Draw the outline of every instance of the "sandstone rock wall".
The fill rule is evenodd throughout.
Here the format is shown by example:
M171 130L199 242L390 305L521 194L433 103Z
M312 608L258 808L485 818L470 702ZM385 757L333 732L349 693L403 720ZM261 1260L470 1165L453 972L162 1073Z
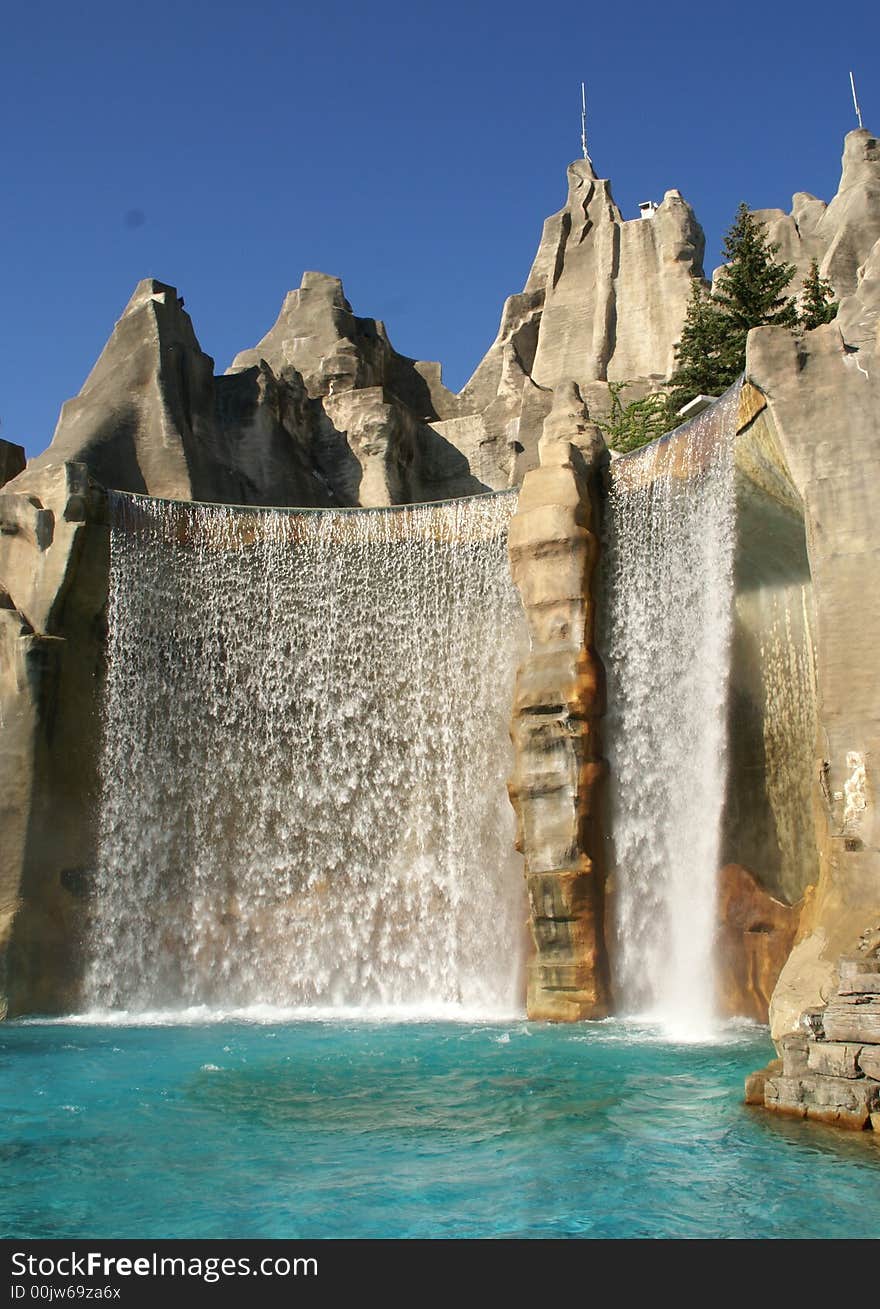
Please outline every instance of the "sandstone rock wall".
M876 950L862 948L858 953L840 958L837 964L837 993L825 1005L804 1012L797 1032L787 1033L778 1041L782 1058L746 1080L746 1101L782 1113L853 1130L880 1129L880 962ZM880 940L880 930L866 934Z
M107 533L104 498L82 465L62 464L20 477L0 495L0 723L0 1008L10 1012L64 1012L75 1004L91 867L94 860L94 812L97 788L98 700L103 658L103 626L107 589Z
M517 674L511 734L515 751L515 771L509 787L518 821L517 847L525 857L534 953L528 968L527 1010L530 1018L567 1021L601 1017L610 1011L610 987L604 937L604 867L601 830L601 783L604 770L598 724L604 708L603 670L594 646L595 605L592 586L598 551L596 482L605 452L601 434L586 419L580 394L572 383L558 388L555 407L545 423L540 450L541 466L526 475L510 530L509 547L514 580L522 595L531 636L531 652Z
M801 905L790 905L771 896L748 869L730 863L720 871L717 915L716 962L719 1013L726 1017L747 1017L762 1023L767 1023L771 996L796 935Z
M875 761L880 750L880 685L876 673L880 633L880 610L872 598L880 561L880 520L875 510L880 399L880 252L876 245L858 272L855 290L843 299L837 320L799 338L780 328L760 328L749 334L747 376L768 400L767 408L753 420L763 441L777 445L803 506L812 589L816 656L817 726L812 782L819 850L819 881L804 910L798 941L774 991L771 1013L774 1037L794 1029L801 1011L820 1002L834 988L837 957L851 953L864 927L880 918L880 827L875 794ZM848 136L846 158L860 152L858 176L865 195L872 195L880 173L880 150L866 132ZM851 194L844 212L859 208Z
M742 388L736 442L736 521L735 598L728 713L728 781L723 833L724 863L744 865L753 872L766 892L790 905L800 900L819 875L811 782L816 733L816 694L814 604L802 501L780 451L759 416L767 409L766 397L748 383Z

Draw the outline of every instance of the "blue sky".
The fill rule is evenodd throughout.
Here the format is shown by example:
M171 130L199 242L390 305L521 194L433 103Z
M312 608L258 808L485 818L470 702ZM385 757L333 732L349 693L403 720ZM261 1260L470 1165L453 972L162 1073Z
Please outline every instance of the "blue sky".
M843 135L854 126L847 71L854 67L866 126L880 132L875 6L856 1L844 7L747 1L718 7L591 3L427 3L319 4L168 1L65 4L32 0L5 13L0 78L6 161L2 210L3 310L0 320L0 434L36 453L48 445L61 403L77 392L139 278L152 275L177 286L218 372L268 330L286 293L308 268L340 275L356 313L383 318L399 351L443 362L447 384L459 389L493 338L504 296L522 288L545 216L563 204L566 164L579 154L579 81L587 80L591 155L627 218L641 201L677 186L694 206L708 237L707 267L720 262L720 242L738 203L789 208L792 192L805 189L828 200L836 189Z

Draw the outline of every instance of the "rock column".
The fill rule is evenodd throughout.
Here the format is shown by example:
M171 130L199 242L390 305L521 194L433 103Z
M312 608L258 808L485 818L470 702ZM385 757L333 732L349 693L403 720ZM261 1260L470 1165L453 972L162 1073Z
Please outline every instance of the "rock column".
M576 386L570 383L559 386L539 444L540 466L526 475L510 530L509 545L513 576L522 596L531 635L531 652L517 674L511 734L515 750L515 770L508 790L518 818L517 845L525 857L534 953L528 968L528 1017L562 1022L603 1017L609 1012L608 964L604 938L604 870L601 856L600 789L605 769L597 727L604 708L604 673L594 647L595 605L592 588L598 552L596 488L598 475L607 455L600 431L589 419Z

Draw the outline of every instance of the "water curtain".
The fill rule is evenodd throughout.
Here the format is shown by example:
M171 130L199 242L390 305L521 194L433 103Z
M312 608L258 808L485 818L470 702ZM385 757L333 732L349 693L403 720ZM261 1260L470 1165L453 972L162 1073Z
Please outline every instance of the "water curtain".
M113 495L107 676L104 696L100 854L86 997L92 1007L136 1010L194 1005L511 1012L520 1005L525 911L521 864L513 849L513 817L504 786L511 766L508 728L514 672L527 640L521 606L510 578L505 543L515 493L382 511L267 511L171 502L119 494Z
M673 1035L692 1038L710 1034L714 1016L713 944L722 819L726 785L726 724L734 580L735 501L733 448L739 393L738 386L673 435L612 464L606 520L602 653L608 676L608 714L605 737L610 769L610 813L613 923L610 931L618 1011L654 1017Z

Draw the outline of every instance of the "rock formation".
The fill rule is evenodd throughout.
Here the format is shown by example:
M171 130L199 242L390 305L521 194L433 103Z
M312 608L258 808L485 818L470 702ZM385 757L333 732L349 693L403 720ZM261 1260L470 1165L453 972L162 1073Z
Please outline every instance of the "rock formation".
M382 322L354 316L338 278L307 271L298 290L288 293L276 323L258 345L237 355L223 382L253 367L269 367L278 378L304 392L311 407L312 427L309 439L313 460L332 497L327 503L374 506L453 497L487 490L488 486L473 475L464 456L429 424L455 404L455 398L441 383L439 365L410 360L394 351Z
M509 790L518 818L518 847L524 854L535 952L528 968L527 1012L532 1019L567 1020L605 1016L610 1004L607 956L604 941L604 873L600 819L601 780L604 768L597 724L604 708L603 670L594 646L593 576L598 553L597 480L606 452L600 431L590 422L575 384L560 384L540 442L540 466L526 475L508 537L513 579L521 592L531 635L531 652L517 674L511 732L515 750L515 771Z
M877 931L863 935L858 952L837 961L837 995L821 1008L809 1009L801 1017L798 1031L780 1038L781 1058L746 1080L746 1102L763 1106L777 1112L855 1130L870 1128L880 1132L880 960L876 946L871 948L870 937L879 938Z
M22 446L8 442L0 439L0 486L4 485L23 471L26 465L25 451Z
M94 833L91 818L97 791L97 697L103 653L104 617L107 589L107 534L104 496L82 465L62 464L17 479L20 487L31 476L35 490L0 494L0 642L0 773L3 799L0 817L0 1007L11 1012L63 1012L74 1000L79 975L77 949L84 923L86 871L94 862Z
M608 381L634 382L626 399L636 399L671 375L694 276L701 276L705 238L692 210L677 190L670 190L650 217L624 221L611 195L610 182L598 178L588 160L578 160L568 168L568 196L564 208L546 220L540 244L523 291L506 301L497 338L461 393L433 425L466 454L474 472L495 489L521 481L525 471L538 465L537 444L556 386L574 379L594 415L603 416L610 407Z
M753 211L756 218L765 225L770 240L779 245L778 260L795 265L795 274L789 289L792 294L799 291L813 259L818 262L820 275L830 281L838 297L849 297L857 290L861 277L861 269L880 237L880 180L878 176L878 142L868 131L860 129L848 134L845 140L841 178L837 193L829 204L804 191L793 195L790 215L778 209L761 209Z
M739 865L729 863L719 873L715 961L717 977L719 1013L727 1017L747 1017L762 1023L767 1023L771 995L796 936L801 904L789 905L768 894L751 872Z
M880 826L874 797L873 760L880 749L880 689L876 675L876 652L880 638L880 610L866 600L880 560L880 523L875 512L877 411L880 406L880 247L875 243L835 321L799 337L779 328L759 328L748 336L747 378L766 396L767 407L753 420L758 439L777 450L803 506L814 614L818 724L813 779L819 861L818 885L805 906L797 943L776 987L771 1007L772 1030L776 1038L796 1028L799 1014L833 990L837 957L851 953L864 927L880 918ZM848 135L844 157L844 179L854 166L863 196L855 195L855 183L841 190L847 202L842 213L858 212L864 197L880 197L880 147L865 131Z
M213 417L213 362L200 350L188 315L174 289L150 278L140 282L79 395L64 405L50 448L31 463L31 472L72 461L85 464L94 478L104 486L178 499L189 499L211 490L222 490L222 471L214 466L217 458Z
M213 361L202 352L176 289L149 278L139 284L79 395L64 405L52 443L30 466L33 472L68 462L81 463L105 487L176 499L279 506L385 505L471 494L488 489L471 474L465 458L429 425L445 395L436 365L419 365L395 353L380 322L354 317L337 279L307 272L300 289L287 295L279 320L256 349L240 353L227 375L214 378Z

